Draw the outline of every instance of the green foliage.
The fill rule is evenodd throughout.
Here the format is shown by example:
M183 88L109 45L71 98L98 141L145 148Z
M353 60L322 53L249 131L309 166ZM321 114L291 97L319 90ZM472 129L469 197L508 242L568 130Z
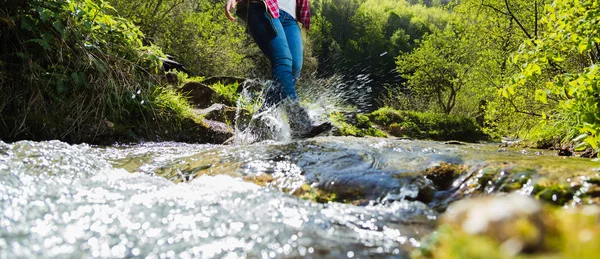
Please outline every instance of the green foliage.
M438 7L429 8L419 4L412 5L403 0L321 0L312 2L314 21L308 37L313 44L314 52L319 61L319 76L329 76L340 74L349 80L354 80L361 75L369 78L369 86L373 88L372 96L378 96L385 93L384 85L398 85L400 81L395 71L395 57L404 52L410 51L418 44L418 40L436 28L443 28L450 18L449 12Z
M237 23L230 23L224 14L224 1L203 0L108 0L116 9L120 15L133 21L146 35L145 40L161 47L165 53L171 54L189 70L194 74L213 76L245 76L252 65L250 57L258 56L258 50L255 46L249 47L250 43L244 27Z
M179 85L176 87L181 87L187 83L190 82L201 82L205 80L205 77L201 76L192 76L190 77L187 73L179 71L171 71L175 73L177 77L177 81Z
M567 128L559 127L554 124L550 124L545 121L542 121L530 127L528 131L521 133L525 142L526 146L534 148L538 148L543 149L555 147L560 147L562 143L562 139L561 138L567 134L568 130Z
M4 16L2 21L8 25L0 27L3 37L0 49L0 58L3 62L0 108L1 119L0 136L5 140L24 139L58 139L74 142L88 141L93 142L116 135L130 134L139 137L154 137L172 126L162 122L172 119L164 116L182 116L186 114L177 114L178 110L165 110L154 102L163 94L157 91L161 51L155 47L142 46L142 33L131 23L124 19L110 15L115 9L102 0L55 0L41 1L27 0L15 5L2 5L0 11Z
M502 90L502 94L510 98L520 89L529 88L535 88L535 96L529 100L535 100L543 104L554 104L545 110L542 117L557 125L568 129L566 136L567 140L581 139L580 148L591 147L597 150L600 149L599 131L600 127L599 107L600 75L598 64L600 60L600 39L598 35L600 31L600 5L597 1L585 0L568 1L562 0L557 0L546 6L547 15L543 21L544 30L538 39L528 40L510 60L520 69L513 78Z
M224 84L220 82L217 83L209 86L211 89L215 90L216 93L230 103L235 104L237 101L239 95L238 95L237 91L238 87L238 83L228 84Z
M473 119L469 118L430 112L400 111L394 110L390 108L382 108L368 115L374 123L387 127L388 131L394 136L403 137L423 138L437 140L447 140L476 141L481 140L485 138L480 129Z
M463 0L451 6L454 15L451 24L443 29L434 29L432 34L424 37L419 46L409 54L400 55L397 60L398 70L407 81L404 85L388 85L388 95L381 100L384 105L396 108L424 111L436 111L477 118L478 125L484 126L485 132L493 137L509 136L532 137L545 137L531 141L544 142L554 137L533 132L532 128L539 125L538 118L544 117L556 104L555 98L546 98L546 103L530 101L536 96L543 99L541 92L536 90L535 84L530 83L520 88L503 88L506 83L519 68L512 66L507 62L525 40L535 40L545 30L539 25L544 13L544 4L550 1L500 0ZM550 128L555 129L560 128L549 123L544 123ZM537 131L549 131L538 127ZM510 98L501 98L510 94ZM537 76L540 80L545 77Z
M196 119L200 123L201 121L193 115L191 107L184 97L182 97L180 92L178 92L171 88L164 88L160 87L155 89L151 96L153 97L153 102L158 109L159 112L172 112L183 117L188 118ZM171 114L167 114L167 117L171 116Z
M476 63L472 82L485 86L478 89L484 89L488 93L484 103L485 113L485 132L495 137L506 136L516 136L526 139L532 137L531 131L538 123L538 119L551 104L546 104L531 102L531 97L535 95L535 90L531 87L519 89L518 93L509 98L503 98L499 93L510 77L519 69L507 63L511 56L517 50L522 42L534 38L541 33L540 21L544 14L543 6L551 1L491 0L480 1L476 0L469 0L462 3L457 7L457 11L467 19L475 21L473 35L477 37L479 53L480 57Z

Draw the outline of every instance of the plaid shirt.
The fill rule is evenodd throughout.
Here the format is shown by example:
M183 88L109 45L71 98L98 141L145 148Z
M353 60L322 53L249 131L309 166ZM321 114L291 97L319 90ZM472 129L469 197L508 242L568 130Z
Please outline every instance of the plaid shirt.
M310 26L310 15L309 0L296 0L297 4L296 13L297 20L308 30ZM279 8L277 0L260 0L264 2L267 7L269 12L273 18L279 18ZM244 0L237 0L238 3Z

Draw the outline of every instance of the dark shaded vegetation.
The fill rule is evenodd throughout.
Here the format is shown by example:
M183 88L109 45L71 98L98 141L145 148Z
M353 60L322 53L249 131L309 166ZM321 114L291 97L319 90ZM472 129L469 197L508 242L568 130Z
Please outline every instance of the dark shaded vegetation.
M0 9L2 42L0 52L0 97L0 137L6 141L25 139L39 140L56 139L73 142L111 143L115 141L150 140L160 139L193 140L208 133L208 128L189 112L189 105L172 90L161 86L160 58L162 54L159 48L142 45L143 34L136 26L126 20L112 15L116 11L104 1L65 1L61 0L43 1L28 0L24 1L3 1Z

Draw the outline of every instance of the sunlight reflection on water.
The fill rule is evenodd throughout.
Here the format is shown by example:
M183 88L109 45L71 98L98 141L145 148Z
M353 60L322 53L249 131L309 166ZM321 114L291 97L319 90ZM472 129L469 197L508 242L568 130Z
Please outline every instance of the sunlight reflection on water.
M168 165L182 158L216 148L216 146L175 144L147 144L131 147L98 148L85 145L70 145L56 141L46 142L20 142L13 144L0 143L0 252L0 258L98 257L197 258L228 257L280 257L293 256L316 257L346 257L352 250L352 257L397 256L404 254L404 245L418 246L415 242L421 235L418 228L406 223L428 224L428 216L437 215L421 203L405 201L386 205L360 207L340 203L319 204L299 199L274 188L266 188L225 175L199 177L187 183L176 184L163 178L146 174L154 168ZM302 178L298 165L282 162L271 165L280 173ZM134 173L113 167L130 158L139 161ZM246 169L262 166L250 163Z

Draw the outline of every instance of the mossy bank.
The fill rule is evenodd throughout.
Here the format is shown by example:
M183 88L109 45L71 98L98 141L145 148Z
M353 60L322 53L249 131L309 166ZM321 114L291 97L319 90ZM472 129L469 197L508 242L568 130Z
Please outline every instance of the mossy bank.
M348 114L334 113L330 117L337 129L336 134L344 136L367 136L384 137L388 136L418 139L426 139L442 141L453 140L471 142L476 142L482 140L487 140L489 137L484 134L480 126L471 118L428 112L406 111L400 111L385 107L368 114Z

